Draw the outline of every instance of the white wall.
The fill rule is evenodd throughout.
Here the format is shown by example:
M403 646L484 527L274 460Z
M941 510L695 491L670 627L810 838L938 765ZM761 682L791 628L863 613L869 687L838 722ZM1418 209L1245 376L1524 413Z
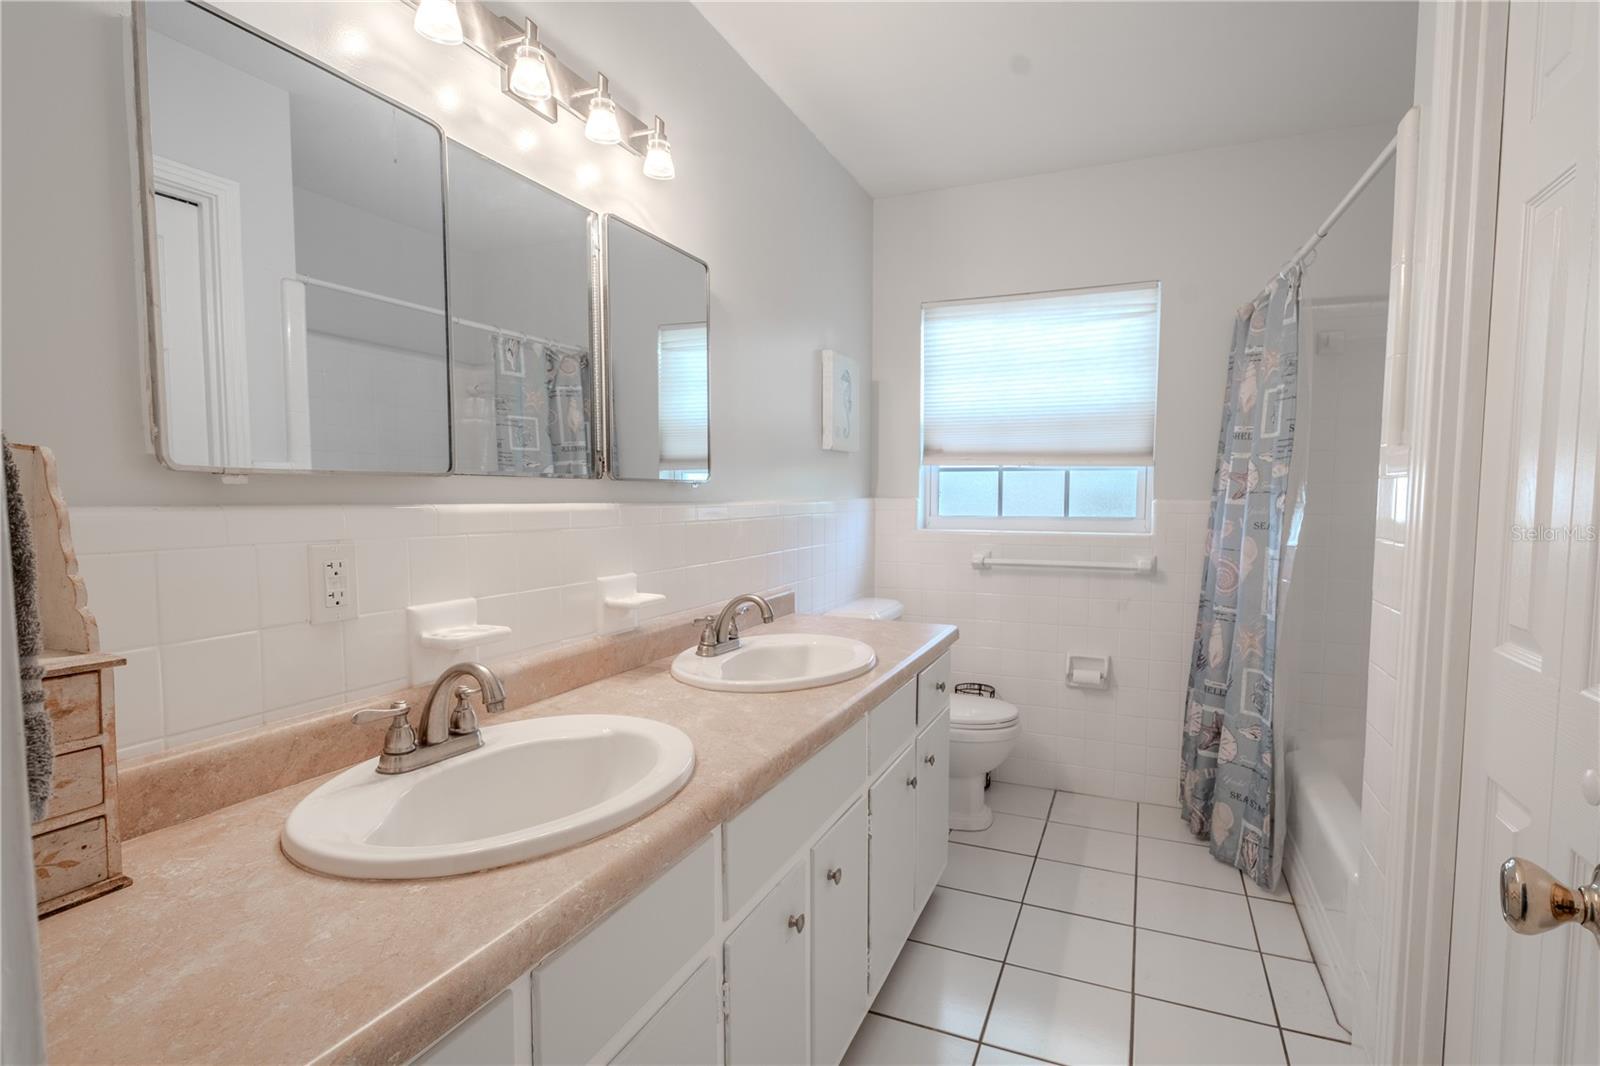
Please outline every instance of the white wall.
M1340 199L1395 131L1381 125L878 200L874 207L873 375L879 395L877 497L915 497L920 463L920 306L931 301L1153 280L1163 283L1154 495L1159 499L1204 499L1211 477L1233 308L1251 299ZM1391 193L1387 178L1371 189L1339 225L1340 245L1330 245L1308 274L1307 298L1381 294L1385 285ZM1406 105L1397 101L1396 122Z
M689 4L506 4L536 17L550 46L579 70L604 69L624 106L666 118L677 161L678 179L662 184L642 177L637 157L589 144L570 115L553 127L499 93L497 69L474 52L431 45L410 30L411 8L401 3L235 3L223 7L443 124L448 134L592 208L623 214L711 263L713 426L720 446L708 486L550 482L503 478L253 476L246 485L225 486L209 476L165 471L149 453L141 401L135 218L124 77L125 9L115 5L48 2L3 5L3 178L4 422L11 437L56 449L68 501L82 505L545 500L707 501L852 497L869 491L870 453L825 453L818 447L819 391L815 352L829 346L870 362L870 199ZM538 140L535 148L517 147L522 133ZM445 89L455 93L453 110L440 102Z

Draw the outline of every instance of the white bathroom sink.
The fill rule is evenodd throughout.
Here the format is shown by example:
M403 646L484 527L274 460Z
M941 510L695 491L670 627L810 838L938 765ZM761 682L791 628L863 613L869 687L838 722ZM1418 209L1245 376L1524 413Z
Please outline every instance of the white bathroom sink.
M297 864L322 873L351 878L424 878L466 873L526 860L592 839L635 820L666 802L687 783L696 764L692 741L678 728L648 719L610 715L573 715L538 718L485 728L481 748L411 772L391 775L376 774L376 758L352 767L311 792L292 810L281 833L282 849Z
M872 669L877 662L873 648L857 640L831 635L798 633L744 637L740 649L711 657L700 657L693 647L678 655L671 666L673 676L686 684L710 690L750 692L778 692L825 686L856 677Z

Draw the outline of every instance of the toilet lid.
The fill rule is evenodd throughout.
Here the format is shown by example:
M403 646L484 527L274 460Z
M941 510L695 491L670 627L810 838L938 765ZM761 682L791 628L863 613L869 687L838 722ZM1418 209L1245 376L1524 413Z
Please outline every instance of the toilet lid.
M1018 711L1014 705L1001 700L956 692L951 698L951 723L953 727L972 730L1005 728L1017 721Z

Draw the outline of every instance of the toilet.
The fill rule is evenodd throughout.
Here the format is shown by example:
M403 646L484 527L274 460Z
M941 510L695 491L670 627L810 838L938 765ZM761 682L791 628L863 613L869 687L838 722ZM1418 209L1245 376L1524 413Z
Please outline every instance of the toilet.
M999 767L1011 752L1020 733L1018 711L1014 705L1001 700L956 692L951 698L950 723L950 829L972 831L988 829L995 816L985 800L986 775Z
M988 829L995 815L984 800L987 775L1001 765L1011 752L1020 733L1018 711L1014 705L1003 701L970 694L956 693L951 696L950 725L950 829L972 831ZM875 620L894 620L903 617L903 606L900 601L882 598L861 598L826 613L831 616Z

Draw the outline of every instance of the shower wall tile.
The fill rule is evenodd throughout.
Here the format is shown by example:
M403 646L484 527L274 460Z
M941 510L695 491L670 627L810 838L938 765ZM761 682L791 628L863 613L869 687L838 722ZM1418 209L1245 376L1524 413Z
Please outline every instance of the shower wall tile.
M129 758L394 690L409 674L405 607L450 598L475 597L482 620L512 626L513 637L486 650L491 658L586 637L596 630L596 577L631 570L639 574L639 588L668 596L642 612L646 617L712 607L738 592L793 589L799 611L822 611L872 591L873 546L871 500L744 502L703 507L617 504L194 508L78 508L72 514L74 538L104 647L130 659L117 678L120 750ZM355 567L357 616L341 623L309 624L309 544L349 542Z
M1207 501L1156 501L1153 531L1149 535L998 534L919 530L916 499L882 498L875 501L876 595L904 601L909 620L957 624L963 636L952 652L953 680L991 682L1002 698L1019 705L1022 733L1010 759L996 772L998 780L1173 805L1188 664L1197 609L1207 510ZM972 553L985 548L1038 558L1122 561L1154 553L1159 562L1152 575L974 570ZM1111 688L1101 691L1068 687L1064 678L1069 654L1111 655Z

